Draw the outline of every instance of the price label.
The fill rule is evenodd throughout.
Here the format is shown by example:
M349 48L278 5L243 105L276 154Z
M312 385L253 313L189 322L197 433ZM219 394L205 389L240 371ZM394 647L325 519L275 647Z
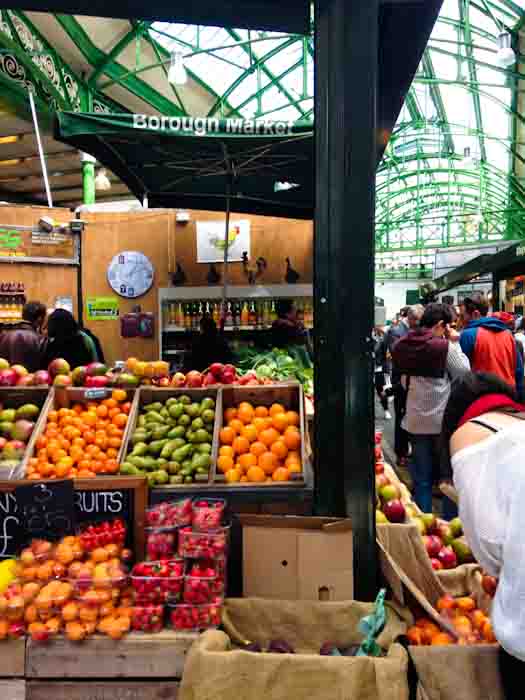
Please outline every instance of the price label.
M106 389L88 389L85 393L86 399L91 400L98 400L108 398L110 392Z

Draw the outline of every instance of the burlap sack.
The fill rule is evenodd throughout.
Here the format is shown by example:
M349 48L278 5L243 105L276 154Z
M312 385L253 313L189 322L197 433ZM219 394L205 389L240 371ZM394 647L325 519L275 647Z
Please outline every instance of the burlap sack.
M376 533L378 542L397 566L432 605L446 592L444 587L435 574L419 531L415 524L378 524ZM383 572L399 603L404 605L405 601L399 589L397 576L392 580L391 570L387 567L383 567Z
M451 570L443 570L435 572L438 579L447 593L455 597L473 595L479 609L483 610L486 614L490 614L492 599L483 589L482 584L482 568L477 564L466 564Z
M475 645L475 646L409 647L410 656L414 662L419 680L417 692L417 700L505 700L499 675L498 660L499 647L492 645Z
M333 658L319 655L320 646L327 640L346 648L363 640L358 628L359 619L372 612L373 605L353 602L328 603L244 599L226 601L224 626L232 637L220 632L207 632L194 644L187 658L178 700L299 700L409 700L407 679L408 658L406 650L392 641L407 628L393 608L388 608L386 626L378 641L387 650L387 656L382 658L356 657ZM251 653L234 649L232 643L258 642L265 648L271 639L283 639L293 646L297 653L288 655Z

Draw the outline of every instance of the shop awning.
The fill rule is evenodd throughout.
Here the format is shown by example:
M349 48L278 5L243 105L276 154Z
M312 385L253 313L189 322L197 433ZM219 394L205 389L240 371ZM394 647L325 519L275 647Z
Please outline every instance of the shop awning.
M313 218L314 193L313 133L311 124L303 126L280 120L253 120L155 116L135 114L99 114L62 112L57 114L56 138L94 156L125 183L140 201L146 195L150 207L188 208L224 211L230 195L231 212L259 214L297 218Z

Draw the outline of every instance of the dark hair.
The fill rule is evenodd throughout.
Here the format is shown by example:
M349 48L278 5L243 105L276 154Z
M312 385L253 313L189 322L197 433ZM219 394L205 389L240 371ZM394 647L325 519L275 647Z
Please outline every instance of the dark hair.
M68 311L63 309L57 309L49 316L48 323L48 335L50 338L61 337L61 338L74 336L78 333L79 329L78 325L72 314Z
M472 315L474 311L478 311L482 316L486 316L488 314L489 306L488 301L486 297L483 293L479 292L474 292L470 297L465 297L461 303L465 308L469 315Z
M293 300L289 299L281 299L277 301L276 309L278 318L284 318L292 311L294 304Z
M443 417L441 437L441 471L443 476L451 473L450 460L450 440L454 432L458 429L460 421L471 404L481 397L492 394L502 394L517 402L518 398L514 388L506 383L498 375L484 372L477 373L471 372L464 376L461 380L454 383Z
M217 333L217 327L215 322L213 318L209 313L204 313L200 321L200 327L203 334L208 335L213 335Z
M23 306L22 313L22 319L32 324L37 322L45 317L47 310L44 304L35 301L33 302L28 302Z
M420 322L420 327L425 328L432 328L442 321L446 325L452 322L454 318L454 315L449 305L440 303L429 303L426 307Z
M411 308L410 306L405 306L401 308L400 313L400 317L402 318L406 318Z

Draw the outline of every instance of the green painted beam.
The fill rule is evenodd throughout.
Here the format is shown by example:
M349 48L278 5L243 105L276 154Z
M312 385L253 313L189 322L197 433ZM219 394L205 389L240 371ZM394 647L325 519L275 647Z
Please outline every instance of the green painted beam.
M471 30L470 29L469 8L470 0L458 0L460 16L461 21L464 27L464 32L467 56L469 57L468 68L471 82L477 85L477 80L476 61L473 54ZM481 135L483 133L483 122L478 91L471 91L477 128ZM487 156L483 136L479 136L480 156L481 161L486 162Z
M104 73L107 66L112 62L117 59L122 52L131 42L142 34L146 30L142 22L137 22L128 33L123 36L117 43L94 68L94 70L88 81L88 87L95 87L99 76Z

